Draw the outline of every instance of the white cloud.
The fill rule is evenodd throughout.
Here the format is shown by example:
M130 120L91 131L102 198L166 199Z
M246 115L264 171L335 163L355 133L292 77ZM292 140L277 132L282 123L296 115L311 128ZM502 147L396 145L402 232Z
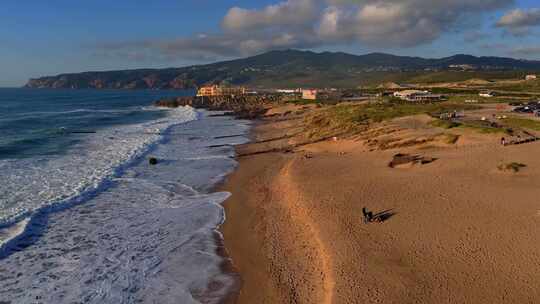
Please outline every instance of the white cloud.
M540 9L536 8L532 8L527 10L517 9L512 10L502 16L496 24L497 27L503 28L509 33L516 36L523 36L529 34L531 27L540 26Z
M281 26L304 26L315 21L318 16L317 1L309 0L290 0L273 5L270 5L261 10L250 10L238 7L234 7L229 10L222 22L223 28L230 31L254 30L262 28Z
M298 48L308 48L350 43L356 43L366 46L412 47L432 42L448 31L461 30L466 21L491 11L512 5L515 0L291 0L287 0L259 9L249 9L234 7L227 12L222 21L222 33L208 35L201 35L169 41L150 41L134 43L121 43L114 45L103 45L102 49L130 50L137 47L145 49L147 53L156 52L162 54L184 58L234 57L254 54L273 49Z
M515 9L502 16L497 23L498 26L503 27L507 27L511 28L518 27L524 27L535 26L540 25L540 9L536 8L525 10L519 9Z
M334 6L332 6L325 9L322 14L317 30L317 34L323 38L329 38L341 36L345 35L345 32L341 31L340 32L339 23L342 18L342 11Z

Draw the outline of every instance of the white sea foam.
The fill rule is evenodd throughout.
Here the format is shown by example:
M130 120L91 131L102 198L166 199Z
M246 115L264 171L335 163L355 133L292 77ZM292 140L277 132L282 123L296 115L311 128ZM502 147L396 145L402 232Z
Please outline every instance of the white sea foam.
M29 224L28 234L0 260L0 300L15 303L102 303L106 304L135 303L220 303L225 295L235 288L236 278L221 268L225 260L217 254L216 229L225 219L221 204L230 194L221 192L215 193L209 192L214 182L235 168L236 162L230 156L235 155L232 147L209 148L216 145L245 142L248 138L213 139L218 129L221 134L243 134L249 128L245 122L235 121L228 117L203 117L186 124L175 125L162 137L151 137L145 144L156 140L160 142L151 149L150 154L161 160L155 167L140 159L132 161L130 166L123 165L122 173L113 174L108 186L84 202L59 212L41 215ZM92 157L107 155L94 150ZM159 127L159 124L147 124L142 128Z
M197 112L188 106L171 110L166 118L151 122L120 127L101 131L97 134L89 136L81 143L73 147L64 155L58 157L0 160L0 227L6 227L23 218L31 216L35 212L44 208L56 208L85 199L83 195L93 193L114 176L118 174L122 167L143 154L153 145L163 137L159 134L167 131L171 126L191 121L197 119Z

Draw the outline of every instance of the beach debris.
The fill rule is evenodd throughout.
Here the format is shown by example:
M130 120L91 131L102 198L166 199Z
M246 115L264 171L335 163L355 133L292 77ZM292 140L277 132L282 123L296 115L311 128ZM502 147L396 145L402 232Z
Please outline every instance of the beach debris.
M500 164L499 164L497 168L501 171L512 171L513 173L517 173L523 168L528 167L525 164L516 162L510 162L512 163Z
M425 165L433 162L437 159L435 158L417 155L412 155L399 153L394 155L392 161L387 165L391 168L396 168L408 166L412 166L418 164Z
M158 161L157 158L153 157L150 157L149 160L149 164L152 165L157 165Z

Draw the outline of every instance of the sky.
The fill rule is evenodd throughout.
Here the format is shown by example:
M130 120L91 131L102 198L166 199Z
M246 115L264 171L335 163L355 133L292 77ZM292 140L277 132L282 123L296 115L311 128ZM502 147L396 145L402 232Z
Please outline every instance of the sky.
M463 53L481 56L499 56L540 60L540 1L536 0L250 0L235 1L221 0L96 0L90 1L56 0L3 0L0 9L0 87L22 86L29 78L75 72L140 68L176 67L255 55L271 50L292 48L319 51L341 51L354 54L381 52L403 55L437 58Z

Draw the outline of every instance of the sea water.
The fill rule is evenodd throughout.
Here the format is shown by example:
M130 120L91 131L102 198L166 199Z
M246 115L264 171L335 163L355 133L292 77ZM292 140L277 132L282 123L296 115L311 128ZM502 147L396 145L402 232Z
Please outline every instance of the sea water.
M0 303L218 303L235 287L235 277L223 271L224 258L218 254L217 228L224 220L222 204L229 193L213 192L211 188L236 166L232 145L246 142L247 123L187 107L168 109L152 107L150 102L161 97L191 94L193 92L143 91L74 91L2 89L0 93L0 243ZM151 166L147 160L149 156L158 158L158 165Z

